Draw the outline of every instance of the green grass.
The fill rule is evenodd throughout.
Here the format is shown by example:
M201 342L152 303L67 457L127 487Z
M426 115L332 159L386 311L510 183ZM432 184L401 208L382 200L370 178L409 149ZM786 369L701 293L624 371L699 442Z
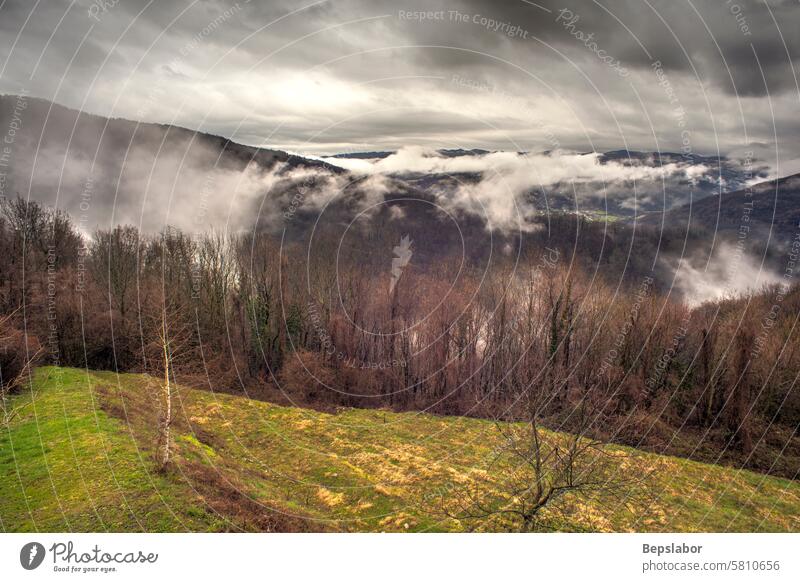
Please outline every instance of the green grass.
M12 402L20 414L0 436L0 523L5 531L172 531L219 529L219 521L204 510L190 489L155 471L148 452L140 450L125 424L111 418L100 409L95 397L96 377L80 370L44 368L37 371L32 394L28 388Z
M461 531L477 524L480 529L502 529L499 522L463 522L445 517L434 500L447 499L452 488L478 482L489 487L497 481L489 461L500 442L498 428L490 421L420 414L348 409L332 414L274 405L241 397L182 387L176 393L173 433L174 462L167 472L157 472L154 451L158 411L156 380L145 376L94 372L60 368L39 368L31 387L11 399L19 414L0 434L0 527L6 531L195 531L297 529L336 531ZM555 521L559 529L584 531L800 531L800 483L754 473L620 448L620 473L634 475L650 473L647 506L592 499L571 499L568 514Z
M612 223L615 222L619 222L623 220L623 217L609 213L605 211L599 210L588 210L584 211L581 211L581 215L591 221Z

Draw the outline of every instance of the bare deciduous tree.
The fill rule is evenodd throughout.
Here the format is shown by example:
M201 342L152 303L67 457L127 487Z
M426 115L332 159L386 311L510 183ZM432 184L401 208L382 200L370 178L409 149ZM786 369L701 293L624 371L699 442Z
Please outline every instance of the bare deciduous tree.
M644 487L644 478L620 472L620 466L629 454L585 435L590 420L584 400L574 411L580 418L580 431L574 434L549 432L541 426L538 416L539 402L531 394L530 417L526 423L505 425L498 423L496 427L501 437L501 443L493 452L485 478L478 478L468 484L454 488L442 497L442 506L446 515L467 524L470 529L480 528L485 522L491 522L493 528L499 527L514 531L530 532L546 530L558 526L558 519L567 513L572 501L582 498L613 500L624 505L638 496L637 488Z
M171 458L171 428L173 421L173 398L176 367L180 358L186 355L189 337L188 327L183 320L183 311L178 307L162 302L157 312L150 316L151 341L149 347L150 356L149 365L152 369L159 371L162 379L158 397L160 410L157 443L157 461L162 469L167 467Z
M110 231L99 231L95 233L95 241L92 247L92 263L94 276L105 288L124 320L128 306L128 297L140 276L141 262L141 245L138 231L132 226L118 226Z
M0 404L2 415L0 419L0 426L6 427L19 413L25 406L9 409L8 396L29 377L33 366L42 354L42 350L37 341L30 341L24 335L12 325L15 311L0 318Z

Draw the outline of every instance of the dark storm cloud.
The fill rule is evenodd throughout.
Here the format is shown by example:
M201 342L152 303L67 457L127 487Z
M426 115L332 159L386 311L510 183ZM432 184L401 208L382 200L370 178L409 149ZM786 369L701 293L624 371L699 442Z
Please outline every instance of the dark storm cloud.
M3 3L0 12L0 92L17 92L21 86L34 95L106 115L178 124L247 141L327 154L340 149L396 148L412 144L537 150L552 149L554 141L566 149L618 148L677 149L689 138L693 149L713 153L740 148L753 140L779 146L782 156L799 157L794 129L798 105L795 66L800 54L800 7L794 2L743 0L654 0L558 1L423 0L229 1L64 0L33 3L16 0ZM659 61L663 77L656 77L653 61ZM679 106L686 112L680 120L673 113Z
M576 41L569 33L580 30L593 36L598 45L628 66L649 68L654 60L660 61L668 70L709 75L723 91L744 95L765 95L768 91L797 90L792 68L800 58L800 7L797 2L752 0L608 0L601 2L566 0L544 0L533 5L525 2L493 2L489 0L462 0L466 11L518 25L545 42L572 50ZM762 80L759 63L767 79L767 87Z

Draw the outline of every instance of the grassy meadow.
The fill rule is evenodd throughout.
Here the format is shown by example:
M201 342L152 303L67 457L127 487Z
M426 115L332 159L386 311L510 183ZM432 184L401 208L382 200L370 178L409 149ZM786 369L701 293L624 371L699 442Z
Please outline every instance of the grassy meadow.
M0 433L0 528L4 531L396 531L504 531L509 525L501 519L465 520L453 516L447 505L451 491L474 485L490 489L498 482L494 453L502 435L493 421L379 410L341 409L334 414L277 405L240 396L182 387L175 392L176 417L172 427L174 461L166 471L158 471L155 456L158 412L157 381L147 376L47 367L37 369L32 383L10 399L13 418ZM800 483L742 470L619 448L619 472L633 476L647 475L648 497L632 495L613 501L583 497L568 500L565 511L551 517L551 528L566 531L800 531Z

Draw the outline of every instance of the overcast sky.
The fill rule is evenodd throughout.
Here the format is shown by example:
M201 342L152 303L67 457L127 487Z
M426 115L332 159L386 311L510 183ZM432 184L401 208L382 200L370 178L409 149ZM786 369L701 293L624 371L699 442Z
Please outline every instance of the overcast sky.
M759 158L800 159L800 92L796 65L800 63L800 4L795 0L604 0L560 1L492 0L404 1L391 0L266 1L0 0L0 93L27 93L99 114L180 125L230 137L237 141L318 155L409 146L539 151L559 148L582 151L626 148L739 154L753 148Z

